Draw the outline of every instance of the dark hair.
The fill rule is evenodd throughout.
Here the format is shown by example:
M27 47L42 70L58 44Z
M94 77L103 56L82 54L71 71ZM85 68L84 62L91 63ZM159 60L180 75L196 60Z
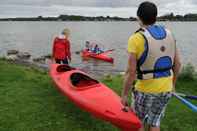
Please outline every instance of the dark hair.
M146 1L146 2L141 3L138 8L137 13L137 15L143 23L143 24L148 25L154 24L156 22L157 12L157 8L155 4L151 2Z

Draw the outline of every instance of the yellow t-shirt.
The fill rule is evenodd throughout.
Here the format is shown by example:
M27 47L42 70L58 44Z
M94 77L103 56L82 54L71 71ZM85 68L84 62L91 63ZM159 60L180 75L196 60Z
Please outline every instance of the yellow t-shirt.
M172 76L168 77L166 77L153 79L143 80L137 80L136 84L135 85L135 89L138 91L148 93L160 93L172 91L173 86L172 81ZM144 45L145 41L143 36L139 33L135 33L129 38L128 45L128 52L136 54L137 59L139 59L144 51Z

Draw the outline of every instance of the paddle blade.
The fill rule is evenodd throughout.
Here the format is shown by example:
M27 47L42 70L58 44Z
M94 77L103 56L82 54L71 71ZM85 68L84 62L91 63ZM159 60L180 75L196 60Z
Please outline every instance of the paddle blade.
M99 53L105 55L106 55L110 53L116 49L110 49L112 50L108 50L102 53Z

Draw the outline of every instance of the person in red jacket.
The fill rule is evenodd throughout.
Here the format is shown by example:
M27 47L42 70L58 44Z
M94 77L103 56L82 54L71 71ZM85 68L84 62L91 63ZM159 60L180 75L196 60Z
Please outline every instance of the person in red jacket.
M70 34L70 30L68 29L64 29L62 32L62 34L55 38L55 39L53 43L53 47L52 56L53 61L54 61L59 64L68 64L68 60L71 61L70 45L70 42L68 38Z

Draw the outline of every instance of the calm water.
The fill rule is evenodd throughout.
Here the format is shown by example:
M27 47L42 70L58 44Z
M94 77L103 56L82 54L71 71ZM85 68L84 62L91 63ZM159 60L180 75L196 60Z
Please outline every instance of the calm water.
M83 66L83 68L87 68L93 70L106 70L106 73L112 70L122 70L126 67L127 61L127 52L126 54L127 41L130 35L140 26L135 22L0 22L0 55L4 55L7 49L17 49L21 51L27 51L31 53L34 57L38 57L42 55L50 54L51 52L52 41L55 36L59 34L63 28L68 27L72 31L71 38L73 56L72 64L78 66ZM196 66L197 66L197 43L196 45L197 37L196 35L197 31L197 22L164 22L159 24L161 24L166 26L172 30L176 38L178 47L181 53L181 58L184 63L188 63L189 62ZM101 47L105 47L107 49L115 49L112 55L115 59L115 63L113 67L109 64L96 61L82 62L80 56L73 53L82 49L86 40L92 41L93 42L100 43Z

